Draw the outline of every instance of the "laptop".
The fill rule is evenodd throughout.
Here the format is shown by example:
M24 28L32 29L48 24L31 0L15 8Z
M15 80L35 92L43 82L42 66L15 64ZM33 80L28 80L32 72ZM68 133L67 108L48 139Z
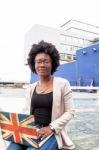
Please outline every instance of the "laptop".
M22 114L7 112L0 111L0 124L2 137L4 140L20 144L28 146L32 146L36 148L40 148L52 135L51 133L51 135L47 137L42 140L43 139L39 139L38 134L38 130L39 130L36 125L35 120L35 119L34 115L30 115Z

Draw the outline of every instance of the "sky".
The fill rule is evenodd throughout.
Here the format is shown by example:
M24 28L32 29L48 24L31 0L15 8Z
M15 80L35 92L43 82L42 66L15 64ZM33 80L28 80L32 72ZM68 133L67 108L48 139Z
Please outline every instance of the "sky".
M5 80L23 82L23 81L28 82L30 81L30 71L28 67L24 65L24 36L28 30L36 24L39 24L55 28L59 28L60 26L66 22L71 19L74 19L98 26L99 26L99 0L0 0L0 80Z

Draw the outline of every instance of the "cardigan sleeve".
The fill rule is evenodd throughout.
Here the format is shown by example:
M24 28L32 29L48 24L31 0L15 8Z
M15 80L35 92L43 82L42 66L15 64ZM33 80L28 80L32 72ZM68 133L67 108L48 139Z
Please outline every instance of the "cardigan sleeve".
M74 105L72 95L72 93L69 82L67 80L66 82L63 89L62 90L62 98L64 107L64 111L62 115L58 118L49 124L55 129L55 133L58 134L63 128L72 118L74 115L74 111L75 113L74 109Z

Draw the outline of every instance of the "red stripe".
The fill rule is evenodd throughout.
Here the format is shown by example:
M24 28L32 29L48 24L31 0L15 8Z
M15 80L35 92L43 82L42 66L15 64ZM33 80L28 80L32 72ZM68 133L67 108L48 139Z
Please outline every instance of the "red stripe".
M11 113L11 116L13 128L14 132L15 140L16 143L21 143L21 139L19 129L18 123L17 116L16 114Z
M13 132L17 131L23 134L31 135L36 136L37 136L37 132L36 129L34 129L28 128L28 131L26 127L22 127L18 126L17 129L15 126L2 123L2 129L10 131L15 131Z

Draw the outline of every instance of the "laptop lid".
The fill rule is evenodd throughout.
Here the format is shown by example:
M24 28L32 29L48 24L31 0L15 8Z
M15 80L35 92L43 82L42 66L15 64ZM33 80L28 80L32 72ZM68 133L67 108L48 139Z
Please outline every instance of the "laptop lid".
M4 140L10 141L16 143L22 144L27 146L31 146L38 147L38 142L39 142L37 130L35 122L35 118L34 115L19 114L15 113L5 112L0 112L0 119L1 133Z

